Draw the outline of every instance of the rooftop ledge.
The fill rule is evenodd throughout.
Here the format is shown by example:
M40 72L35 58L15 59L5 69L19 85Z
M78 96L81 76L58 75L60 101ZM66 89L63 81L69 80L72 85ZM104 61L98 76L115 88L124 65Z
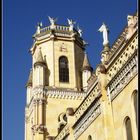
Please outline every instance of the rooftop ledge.
M32 36L34 37L38 37L43 35L46 34L53 33L51 32L58 33L64 33L68 35L71 35L73 33L77 34L80 38L80 35L76 29L74 27L72 31L71 29L69 26L61 25L54 25L53 28L50 24L50 26L47 26L43 28L40 27L40 29L37 29L36 33Z

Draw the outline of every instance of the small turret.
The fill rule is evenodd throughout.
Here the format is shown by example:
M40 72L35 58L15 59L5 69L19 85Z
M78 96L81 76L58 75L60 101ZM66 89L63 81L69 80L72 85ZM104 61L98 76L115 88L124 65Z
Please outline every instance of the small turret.
M26 94L27 98L26 100L27 102L26 101L27 105L29 104L32 97L32 73L33 75L32 70L31 68L28 80L26 84L27 92L27 96Z
M92 73L93 69L90 65L88 58L87 53L85 53L83 64L82 70L82 74L83 86L83 90L86 91L87 89L88 83L87 82L90 77Z
M46 64L44 60L43 59L42 52L41 54L41 49L39 49L39 51L37 55L36 62L34 64L34 72L33 70L34 81L33 85L34 87L37 86L44 86L45 84L45 76Z

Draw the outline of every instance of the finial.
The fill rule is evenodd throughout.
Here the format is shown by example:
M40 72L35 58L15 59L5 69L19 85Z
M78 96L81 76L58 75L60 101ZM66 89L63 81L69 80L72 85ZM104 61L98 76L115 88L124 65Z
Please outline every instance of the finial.
M109 44L108 37L109 30L103 21L102 25L98 30L99 32L103 32L103 44L104 46L108 44Z

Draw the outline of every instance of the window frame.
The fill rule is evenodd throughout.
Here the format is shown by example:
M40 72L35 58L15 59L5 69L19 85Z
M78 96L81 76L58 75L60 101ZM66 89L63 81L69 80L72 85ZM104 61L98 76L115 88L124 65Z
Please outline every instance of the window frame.
M59 82L65 83L69 83L69 65L68 58L65 56L60 56L59 59L59 63L58 61L59 65Z

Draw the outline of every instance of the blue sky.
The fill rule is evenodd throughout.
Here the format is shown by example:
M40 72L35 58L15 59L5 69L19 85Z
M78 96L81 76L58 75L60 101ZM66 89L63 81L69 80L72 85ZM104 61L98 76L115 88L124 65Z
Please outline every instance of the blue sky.
M97 31L103 22L106 23L110 31L109 38L110 44L112 44L127 23L127 15L136 13L137 6L137 0L115 0L117 1L109 0L70 0L71 1L62 0L3 0L3 97L2 95L3 101L3 140L24 140L24 111L26 95L26 90L25 85L28 78L30 68L32 64L31 57L30 53L28 51L32 44L32 35L35 33L36 29L37 22L43 21L43 26L49 25L48 16L57 17L58 19L57 23L67 25L67 18L75 20L83 30L83 38L90 44L87 48L87 52L90 59L90 62L95 70L96 66L100 61L100 53L103 47L102 44L102 34Z

